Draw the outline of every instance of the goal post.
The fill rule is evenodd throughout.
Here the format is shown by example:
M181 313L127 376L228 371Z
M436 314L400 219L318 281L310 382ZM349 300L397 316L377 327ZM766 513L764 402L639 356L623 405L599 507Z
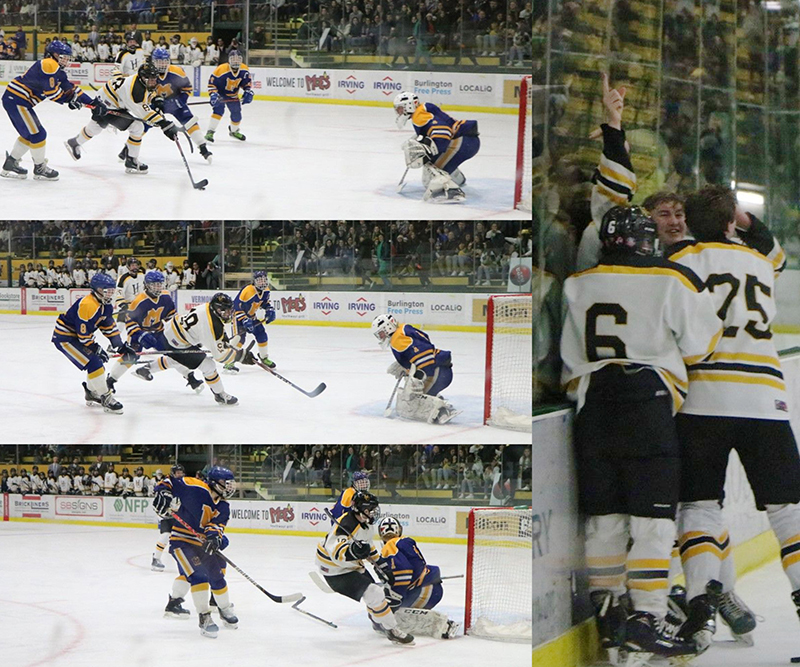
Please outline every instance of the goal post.
M532 117L532 76L523 76L520 82L518 117L517 146L514 199L514 208L528 211L532 211L532 160L533 140Z
M468 545L466 577L465 633L477 637L505 641L532 642L532 532L533 516L531 507L512 508L488 507L471 509L468 520Z
M532 318L533 305L531 293L490 295L487 306L487 322L485 368L484 424L517 430L530 430L532 414Z

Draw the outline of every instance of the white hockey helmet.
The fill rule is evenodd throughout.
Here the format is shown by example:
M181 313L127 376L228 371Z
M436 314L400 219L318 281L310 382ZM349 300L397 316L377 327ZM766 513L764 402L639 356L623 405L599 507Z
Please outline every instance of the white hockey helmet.
M404 91L396 96L394 100L394 107L396 114L396 122L398 129L402 129L407 121L421 104L419 98L415 93Z
M382 348L387 348L391 338L394 333L398 328L398 324L394 317L388 314L381 314L374 318L371 327L373 335L377 338Z

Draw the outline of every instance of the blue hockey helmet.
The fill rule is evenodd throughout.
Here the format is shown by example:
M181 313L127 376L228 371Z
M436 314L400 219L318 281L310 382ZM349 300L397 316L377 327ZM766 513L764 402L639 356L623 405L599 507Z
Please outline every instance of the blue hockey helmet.
M238 72L238 71L244 61L240 52L236 50L231 50L228 55L228 62L231 68L234 73Z
M165 282L165 278L161 271L155 270L151 270L146 273L144 279L144 289L147 294L152 297L156 297L160 295L164 288Z
M116 290L116 283L112 277L103 273L97 273L91 278L90 285L92 291L101 302L105 304L111 303L114 297Z
M257 290L260 292L269 288L269 284L267 272L263 270L256 270L253 274L253 283Z
M236 490L236 484L234 475L231 470L220 466L215 466L208 472L207 479L207 484L214 492L226 499L231 498L234 494Z
M386 516L380 519L378 526L378 532L379 536L382 540L387 541L395 537L401 537L403 532L402 526L396 518L392 516Z
M69 44L54 39L45 49L45 57L49 56L56 60L60 68L64 68L71 62L72 50Z
M167 49L159 46L154 49L151 55L152 61L161 75L168 70L170 62L170 56Z
M370 482L368 474L362 471L355 471L352 476L352 487L359 491L369 491L370 487Z

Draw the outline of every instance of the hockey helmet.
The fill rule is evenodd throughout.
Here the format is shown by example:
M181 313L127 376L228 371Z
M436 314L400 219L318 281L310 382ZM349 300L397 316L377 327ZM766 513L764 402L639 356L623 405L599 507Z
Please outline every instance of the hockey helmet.
M231 498L236 491L236 484L234 474L229 469L219 466L215 466L208 472L207 479L208 486L216 493L226 499Z
M159 270L154 270L146 272L144 279L144 289L147 294L152 297L158 297L164 289L165 281L164 276Z
M233 302L230 296L221 292L217 292L212 298L210 302L210 308L212 312L224 322L231 322L233 311Z
M45 57L49 56L56 60L60 68L62 69L68 66L71 61L72 51L71 46L58 40L54 40L48 44L45 50Z
M370 482L368 474L362 471L355 471L352 476L352 487L358 491L369 491L370 487Z
M162 74L168 70L170 63L170 57L169 52L165 47L158 46L153 51L151 57L154 64L159 73Z
M371 327L373 335L377 338L382 348L386 349L389 345L392 336L398 327L398 323L392 315L386 314L382 314L374 318Z
M657 228L655 223L639 206L618 206L610 209L603 217L600 228L599 235L603 253L621 253L651 256L656 253Z
M228 55L228 61L229 65L234 74L238 72L243 62L242 56L240 52L236 50L231 50Z
M402 129L407 121L413 114L415 110L419 107L421 103L418 96L415 93L404 91L394 97L394 107L396 114L396 122L398 129Z
M396 518L392 516L386 516L381 519L378 525L378 533L380 538L385 541L397 537L401 537L403 532L402 526Z
M128 270L131 274L135 276L141 268L141 263L136 257L130 256L126 262L126 266Z
M368 524L372 525L378 516L379 512L379 502L376 496L367 491L357 491L353 498L352 511L365 517Z
M126 46L127 50L131 53L135 53L140 45L135 32L131 32L126 35Z
M179 478L185 476L186 473L185 468L182 464L177 463L171 467L170 471L170 475L174 477L178 477Z
M256 270L253 274L253 284L260 293L269 288L269 284L267 272L263 270Z
M158 71L151 58L148 58L139 68L137 75L140 80L145 86L148 91L154 91L157 85Z
M101 302L109 305L112 301L116 292L116 283L112 277L103 273L97 273L91 278L90 285L92 291Z

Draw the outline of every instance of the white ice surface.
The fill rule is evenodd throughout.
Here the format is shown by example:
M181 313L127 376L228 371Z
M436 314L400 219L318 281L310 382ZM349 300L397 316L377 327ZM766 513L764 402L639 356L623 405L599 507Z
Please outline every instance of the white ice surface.
M0 569L4 574L0 600L2 612L2 664L17 667L130 667L191 665L195 667L356 667L364 664L384 667L433 666L485 667L494 664L512 667L530 665L532 647L461 636L447 641L419 636L414 647L396 647L372 630L363 605L338 595L321 593L306 574L314 568L314 550L319 538L241 534L230 534L231 544L225 553L246 573L272 594L304 593L308 598L301 607L338 625L338 629L329 628L291 609L291 604L275 604L230 567L226 578L240 624L236 631L221 626L216 640L200 636L194 604L188 599L183 606L192 612L190 620L163 619L163 611L177 569L171 555L164 553L165 573L150 572L149 566L158 531L154 530L9 522L0 524ZM444 575L466 573L466 545L420 544L427 561L440 566ZM444 581L445 594L437 609L463 624L465 579Z
M244 143L227 136L228 114L222 119L210 148L214 163L209 166L196 150L191 156L184 136L183 144L195 181L209 179L206 191L193 190L178 151L156 128L144 136L140 159L150 167L149 175L127 175L117 157L128 135L108 129L85 144L81 160L72 160L63 144L90 121L89 110L71 111L67 106L45 101L34 109L47 133L47 159L60 174L59 182L33 181L31 155L24 156L22 165L30 171L26 181L3 179L3 215L10 219L470 219L530 218L530 214L512 210L517 131L515 115L472 113L466 115L479 121L481 151L461 167L467 178L465 203L450 205L422 203L421 170L410 170L405 188L399 195L395 189L406 167L400 146L414 132L395 128L393 108L257 101L243 107L241 131L248 137ZM0 114L0 155L11 150L18 135L4 112ZM205 133L211 112L208 104L192 107Z
M0 442L11 443L253 443L460 443L531 443L531 434L483 426L484 334L436 331L432 335L437 347L453 351L454 381L442 394L462 413L443 426L382 416L394 385L394 378L384 372L393 359L391 353L380 349L368 329L270 325L270 356L278 364L276 371L307 391L324 381L328 388L313 400L308 398L258 367L244 367L238 375L220 374L226 391L238 397L239 405L226 407L216 404L207 386L199 396L189 389L178 372L170 370L156 374L152 382L140 381L129 371L117 384L117 399L124 405L124 415L113 415L85 405L82 384L86 376L50 343L55 317L0 315L0 339L3 343L0 359ZM106 347L108 341L98 334L95 338Z

